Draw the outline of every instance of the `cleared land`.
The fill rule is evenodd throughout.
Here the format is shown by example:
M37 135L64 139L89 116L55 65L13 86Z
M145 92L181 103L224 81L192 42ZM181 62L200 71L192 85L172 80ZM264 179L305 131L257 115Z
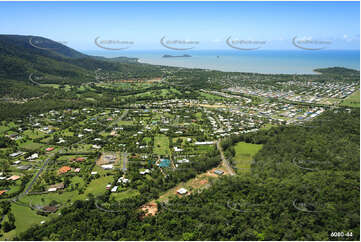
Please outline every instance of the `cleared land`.
M7 233L4 233L2 237L0 237L0 240L10 240L14 238L16 236L28 229L31 225L36 224L40 224L41 221L49 221L56 216L58 216L56 214L52 214L47 217L41 216L36 214L36 211L30 209L29 207L23 206L18 205L13 203L12 206L12 213L18 218L22 218L20 219L16 219L15 223L16 227L16 229L12 230Z
M257 152L261 149L263 145L253 144L242 142L240 142L236 144L235 149L236 153L234 158L233 160L235 164L235 168L236 168L238 173L247 172L249 172L251 165L252 160Z
M168 155L169 153L169 140L167 136L163 135L159 135L154 137L154 153L160 155Z
M359 90L355 92L345 99L341 104L343 106L353 107L358 108L360 107L360 90Z

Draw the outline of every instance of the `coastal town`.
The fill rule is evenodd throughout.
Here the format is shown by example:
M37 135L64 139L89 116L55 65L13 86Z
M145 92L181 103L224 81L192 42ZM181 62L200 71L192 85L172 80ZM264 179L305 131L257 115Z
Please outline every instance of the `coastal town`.
M224 158L201 172L200 162L212 152L224 154L218 143L228 137L265 130L284 125L304 126L326 111L331 110L347 101L349 96L357 95L357 83L309 82L284 81L273 84L287 87L287 91L275 88L271 85L239 86L237 81L227 86L223 80L232 78L221 76L219 81L223 86L216 88L204 88L197 90L184 90L177 84L185 78L174 76L185 70L181 68L163 71L167 76L162 78L122 81L101 79L101 72L96 73L97 81L76 87L77 93L89 95L86 99L90 104L96 100L96 91L120 90L125 93L117 97L116 102L123 102L115 107L104 107L91 105L80 108L69 108L61 110L52 110L38 114L31 114L22 119L17 119L10 122L2 122L0 128L1 133L8 141L7 148L1 148L0 198L13 202L16 211L26 207L33 218L30 224L36 223L43 224L51 219L61 215L60 210L71 205L77 200L86 200L93 197L98 197L97 207L104 212L116 211L116 204L125 199L144 195L155 198L140 206L147 216L156 214L158 209L155 202L165 202L174 196L184 196L209 187L212 179L244 172L250 169L252 158L237 164ZM165 183L163 180L183 172L187 174L200 173L195 178ZM51 87L70 92L75 88L65 85ZM106 196L108 203L101 200L102 196ZM254 149L258 150L261 146L254 145ZM178 81L170 82L171 77Z

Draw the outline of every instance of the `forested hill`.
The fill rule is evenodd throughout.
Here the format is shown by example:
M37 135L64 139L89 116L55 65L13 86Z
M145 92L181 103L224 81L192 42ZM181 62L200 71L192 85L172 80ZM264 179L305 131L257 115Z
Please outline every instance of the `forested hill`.
M63 77L84 77L86 71L93 71L99 68L111 71L116 71L120 69L118 61L126 63L124 58L118 59L117 58L109 60L105 58L88 56L72 49L60 43L45 38L34 36L6 35L0 35L0 76L7 78L22 79L31 73L40 73L52 75L60 75ZM133 58L129 58L130 62L134 62Z
M20 52L26 52L32 54L46 56L53 58L59 56L71 58L83 58L88 56L83 54L60 43L49 39L37 36L10 35L0 35L1 50L1 54L5 54L10 55L10 54L17 55L26 54Z
M116 213L97 210L94 197L87 201L78 201L71 207L62 209L61 216L43 225L36 225L16 239L23 240L244 240L317 240L321 241L334 240L352 240L359 241L360 237L360 205L360 160L359 156L360 148L360 113L358 109L336 109L327 112L304 126L277 127L254 134L250 133L227 140L223 144L227 152L234 142L243 141L263 144L263 148L256 156L251 173L237 176L223 178L201 193L191 195L171 201L167 204L160 204L160 210L156 216L141 219L140 211L135 209L142 199L141 196L125 201ZM347 236L339 237L333 232L343 232Z
M159 67L137 62L137 58L118 57L114 58L107 58L95 56L88 56L72 49L60 43L45 38L34 36L8 35L0 35L0 86L1 84L0 95L3 98L14 98L16 99L34 97L38 97L48 93L48 89L41 87L35 84L62 84L79 85L86 82L92 82L97 81L95 72L101 70L103 73L99 75L106 79L112 72L112 78L119 79L154 77L160 77Z
M322 68L316 69L313 71L327 75L336 75L346 77L359 77L360 75L360 71L352 69L341 67L332 67L328 68Z
M0 35L1 50L0 54L17 55L27 54L25 53L39 55L52 58L62 57L75 59L80 58L91 58L105 61L130 62L136 62L138 58L118 57L112 58L108 58L96 56L92 56L84 54L69 47L59 42L46 38L38 36L11 35L10 35Z

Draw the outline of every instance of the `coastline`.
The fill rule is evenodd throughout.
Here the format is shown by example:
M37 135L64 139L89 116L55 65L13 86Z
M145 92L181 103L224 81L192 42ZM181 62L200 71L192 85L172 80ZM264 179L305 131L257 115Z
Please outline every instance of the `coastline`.
M152 63L140 58L139 57L137 63L152 65L157 65L169 67L174 67L190 69L200 69L214 71L226 72L245 73L253 73L258 74L273 75L271 74L278 75L295 75L294 73L288 73L282 72L276 73L272 72L272 73L261 72L243 71L229 71L217 69L209 68L205 68L191 67L175 65L159 64ZM323 74L314 70L319 68L320 67L315 67L312 71L312 73L296 73L296 75L322 75ZM329 68L327 67L322 67L325 68Z
M351 69L360 70L359 51L330 51L318 52L296 51L255 51L251 53L240 52L222 51L218 52L214 51L193 51L188 53L193 56L190 58L163 58L164 53L173 55L177 53L162 51L138 51L116 52L106 52L88 53L93 55L95 54L99 56L108 57L125 56L129 58L138 58L138 63L174 67L197 69L212 70L224 72L254 73L265 74L292 74L319 75L314 69L332 67L337 66Z

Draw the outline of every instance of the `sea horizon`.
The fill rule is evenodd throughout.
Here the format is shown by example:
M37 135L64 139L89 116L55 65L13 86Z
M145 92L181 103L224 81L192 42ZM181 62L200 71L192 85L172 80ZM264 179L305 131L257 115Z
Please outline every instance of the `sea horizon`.
M299 50L266 50L241 51L233 50L189 50L185 51L163 50L125 50L119 51L97 50L83 50L82 52L89 55L101 56L109 58L118 57L123 57L138 58L139 63L189 68L196 68L214 70L229 72L246 72L268 74L317 74L313 69L332 67L338 66L353 69L360 70L360 50L321 50L317 51ZM163 55L181 56L186 54L192 57L172 57L164 58Z

